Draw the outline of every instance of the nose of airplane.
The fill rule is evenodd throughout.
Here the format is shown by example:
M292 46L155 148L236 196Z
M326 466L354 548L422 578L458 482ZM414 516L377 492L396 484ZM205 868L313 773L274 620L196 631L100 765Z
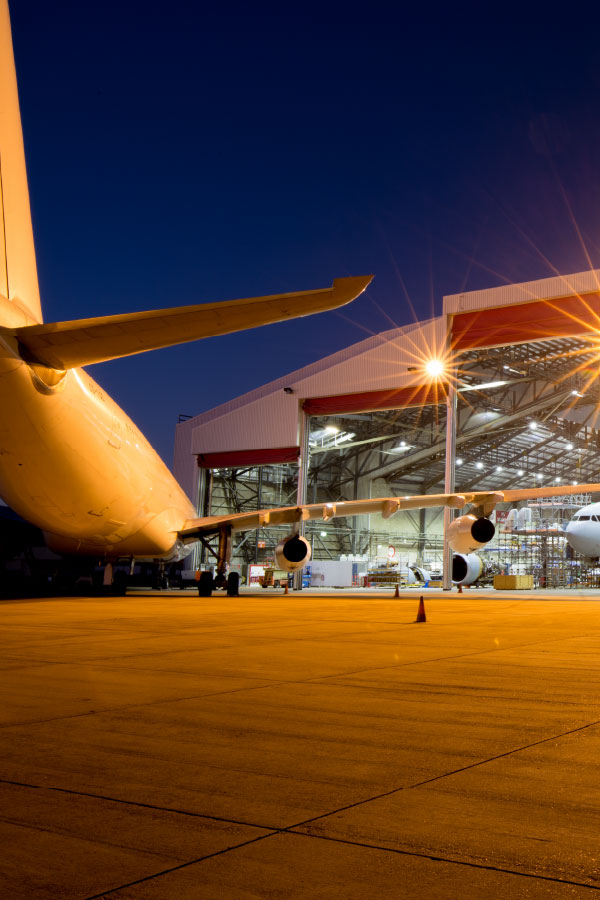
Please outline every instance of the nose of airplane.
M566 536L569 543L576 552L591 558L595 558L599 556L600 552L600 525L596 525L596 529L591 528L591 523L587 522L583 523L574 521L569 523L566 529ZM589 531L598 529L598 535L592 534Z

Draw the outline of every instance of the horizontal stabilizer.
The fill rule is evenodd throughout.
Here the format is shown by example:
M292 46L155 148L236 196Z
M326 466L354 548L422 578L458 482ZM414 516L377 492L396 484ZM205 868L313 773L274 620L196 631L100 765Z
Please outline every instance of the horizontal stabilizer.
M477 506L489 506L491 511L497 503L575 494L600 493L600 483L586 484L488 492L467 492L448 494L431 494L312 504L290 507L268 509L188 520L178 536L184 541L197 540L200 536L218 533L223 526L231 526L232 532L243 531L267 526L294 525L303 521L316 520L328 521L333 518L378 513L387 518L402 510L438 507L461 509L470 504Z
M57 369L68 369L162 348L211 336L220 335L337 308L356 298L372 280L372 276L336 278L332 286L325 289L266 296L135 313L22 327L11 332L18 338L23 358L30 362Z

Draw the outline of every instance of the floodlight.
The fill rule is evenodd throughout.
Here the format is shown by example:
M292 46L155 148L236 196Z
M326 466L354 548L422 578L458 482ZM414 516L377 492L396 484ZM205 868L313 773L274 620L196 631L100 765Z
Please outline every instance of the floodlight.
M425 368L426 373L431 377L438 377L443 374L444 370L444 364L440 360L432 359L426 363Z

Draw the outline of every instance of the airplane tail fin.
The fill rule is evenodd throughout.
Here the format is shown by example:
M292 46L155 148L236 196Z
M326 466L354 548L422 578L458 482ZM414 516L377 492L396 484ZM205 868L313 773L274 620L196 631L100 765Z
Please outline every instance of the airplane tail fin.
M373 276L336 278L330 288L267 296L71 321L27 326L11 329L19 342L23 359L55 369L69 369L187 342L210 336L220 335L337 308L348 303L365 290Z
M42 321L25 160L8 5L8 0L0 0L0 294L26 308L37 321Z

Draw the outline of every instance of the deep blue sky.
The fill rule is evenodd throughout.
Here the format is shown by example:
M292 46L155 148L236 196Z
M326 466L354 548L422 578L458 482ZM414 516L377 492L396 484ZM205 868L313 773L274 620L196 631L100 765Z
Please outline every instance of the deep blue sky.
M600 265L600 67L597 60L597 22L582 19L569 35L561 22L540 27L539 21L437 18L434 5L419 19L407 15L404 5L312 6L117 1L13 0L11 11L44 315L50 321L328 286L336 275L376 273L369 292L344 311L205 341L92 367L91 372L142 428L169 464L177 413L195 414L376 332L440 312L442 294L582 270L589 265L571 217L572 212L595 266Z

